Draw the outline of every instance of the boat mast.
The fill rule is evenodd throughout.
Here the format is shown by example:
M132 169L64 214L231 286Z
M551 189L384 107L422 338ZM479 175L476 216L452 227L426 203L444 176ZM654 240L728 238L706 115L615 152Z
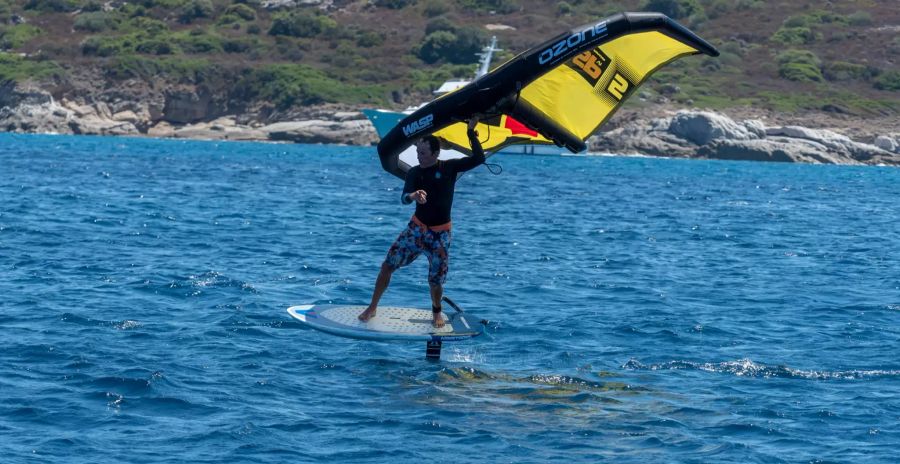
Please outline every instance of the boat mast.
M479 62L479 66L475 76L476 79L488 73L493 53L497 51L503 51L500 49L496 48L497 41L496 36L492 36L490 44L488 46L484 47L482 53L475 54L480 58Z

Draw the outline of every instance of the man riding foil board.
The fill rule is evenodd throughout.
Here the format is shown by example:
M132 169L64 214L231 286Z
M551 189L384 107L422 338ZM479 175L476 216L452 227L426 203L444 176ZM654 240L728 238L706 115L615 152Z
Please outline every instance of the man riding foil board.
M432 303L433 326L439 328L444 326L441 304L444 284L448 271L449 248L451 240L451 212L454 192L458 174L471 170L486 161L475 127L479 118L474 117L468 121L467 132L473 156L460 159L439 160L440 140L432 135L425 136L416 143L417 154L419 165L412 168L407 172L401 198L403 204L417 203L415 212L405 229L400 234L389 250L378 275L370 304L365 311L358 316L359 320L366 322L376 315L378 302L389 284L394 271L413 262L423 252L429 261L428 278Z

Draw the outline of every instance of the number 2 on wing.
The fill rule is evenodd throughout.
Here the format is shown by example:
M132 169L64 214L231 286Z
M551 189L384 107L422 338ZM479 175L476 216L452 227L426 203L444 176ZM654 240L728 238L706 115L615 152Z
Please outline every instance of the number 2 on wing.
M620 74L616 73L607 88L607 92L609 93L618 100L622 100L627 92L630 86L629 82Z

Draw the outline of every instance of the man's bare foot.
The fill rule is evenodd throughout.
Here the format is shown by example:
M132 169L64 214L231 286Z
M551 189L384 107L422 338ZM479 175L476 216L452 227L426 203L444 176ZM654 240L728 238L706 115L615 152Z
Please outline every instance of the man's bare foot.
M445 324L442 314L443 313L439 311L437 312L433 312L433 321L432 325L436 328L442 328Z
M358 319L363 322L366 322L372 318L376 315L376 307L370 306L365 310L365 311L358 316Z

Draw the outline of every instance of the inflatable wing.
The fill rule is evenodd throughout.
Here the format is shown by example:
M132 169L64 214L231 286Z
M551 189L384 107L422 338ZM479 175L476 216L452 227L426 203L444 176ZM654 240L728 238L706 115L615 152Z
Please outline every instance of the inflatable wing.
M586 149L585 142L656 69L682 56L697 54L718 56L719 52L711 45L683 26L660 13L622 13L562 34L521 54L462 88L438 98L401 120L378 144L379 157L385 170L403 179L410 166L398 156L424 135L433 134L441 138L442 146L471 156L471 150L466 134L465 120L475 115L484 116L477 128L483 147L488 155L514 143L556 144L576 153Z

